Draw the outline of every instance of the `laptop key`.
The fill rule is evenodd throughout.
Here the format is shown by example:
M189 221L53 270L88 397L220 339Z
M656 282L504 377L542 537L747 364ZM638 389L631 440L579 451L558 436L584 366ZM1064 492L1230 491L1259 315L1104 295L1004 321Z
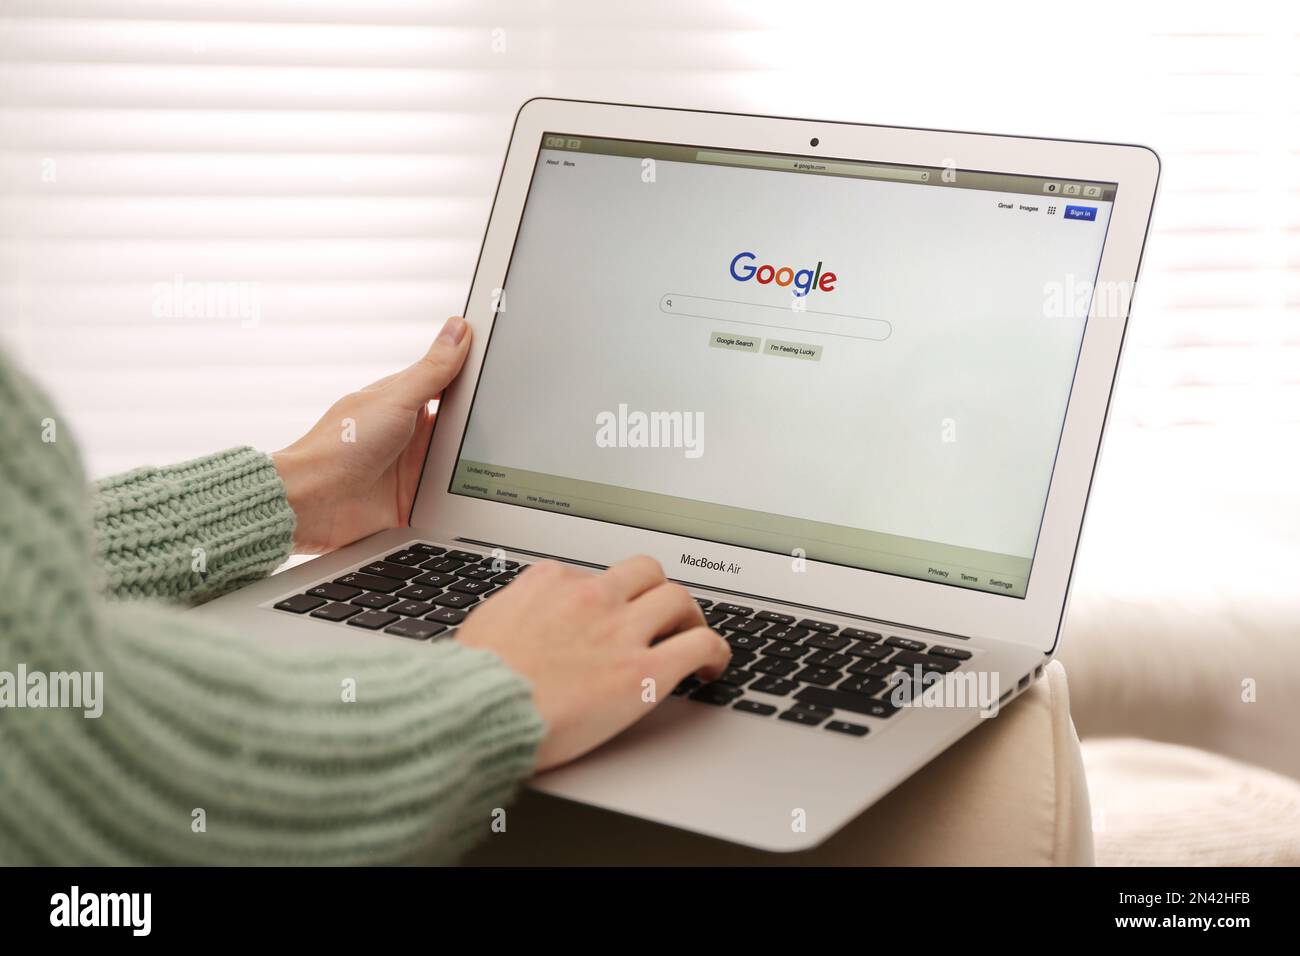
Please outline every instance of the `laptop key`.
M708 599L697 597L693 598L701 608L701 609L706 610L712 606L714 602Z
M784 696L800 686L795 682L782 677L768 675L761 677L749 686L749 690L762 692L776 696Z
M503 586L513 581L517 576L517 572L504 572L494 576L489 579L492 583L498 586Z
M347 623L351 626L356 626L371 630L382 628L399 620L399 616L385 611L369 610L349 619Z
M866 677L850 677L838 685L836 689L869 697L875 697L888 686L885 681L878 678Z
M436 558L422 565L422 569L427 572L431 572L443 574L451 574L457 571L465 563L457 560L445 558Z
M425 620L454 626L459 624L466 618L466 612L448 607L444 607L426 616Z
M779 720L789 721L808 726L815 726L826 720L829 715L825 713L795 707L780 714Z
M806 658L806 664L836 669L840 669L854 662L854 659L846 655L828 651L819 651Z
M481 595L493 590L493 585L483 581L468 580L470 581L460 581L452 585L448 589L449 592L455 592L470 595Z
M860 643L845 651L848 655L871 662L883 660L895 651L891 648L873 644Z
M849 666L847 670L850 675L854 675L873 678L885 678L890 676L895 670L894 664L887 662L876 662L865 660Z
M764 637L789 643L794 643L800 641L810 633L807 629L787 626L779 624L774 624L762 633Z
M419 640L428 639L446 630L446 626L427 621L407 619L399 621L384 629L384 633Z
M816 632L804 642L808 646L828 651L840 651L852 643L849 638L839 635Z
M722 625L723 629L729 631L753 634L763 630L767 626L766 623L752 618L737 617L733 617Z
M396 579L358 572L354 572L335 579L333 583L360 588L367 591L376 591L386 593L394 591L403 586L403 582Z
M719 603L714 605L713 610L730 615L743 616L748 616L753 612L753 608L727 603Z
M406 600L393 605L386 609L392 613L408 617L421 617L435 609L435 605L429 602Z
M381 609L400 600L392 595L379 592L370 592L353 599L352 603L364 608L375 609Z
M758 655L750 651L737 649L733 648L731 660L731 666L736 667L744 666L758 659Z
M820 686L828 686L842 679L844 675L838 670L830 668L810 666L793 675L793 679L797 681L814 684Z
M716 611L709 611L704 614L705 621L708 626L717 629L727 620L732 616L730 615Z
M331 601L346 601L362 593L362 589L331 583L326 583L314 587L307 591L310 596L326 598Z
M773 675L779 677L787 677L800 668L799 662L792 660L786 660L773 657L765 657L751 665L751 670L758 673Z
M733 709L762 716L769 716L777 711L778 708L774 705L763 703L749 699L742 699L733 705Z
M948 673L960 667L960 661L911 651L900 651L890 659L890 663L910 669L915 666L920 666L925 672L934 671L942 673Z
M829 623L810 619L803 619L798 622L798 627L819 631L825 633L833 633L838 630L837 626Z
M731 703L741 696L743 692L740 688L716 682L705 684L688 695L690 699L717 706L725 706Z
M733 632L726 637L727 641L733 648L743 650L756 652L767 646L769 642L764 637L737 632Z
M424 543L415 543L407 546L407 550L421 553L427 556L439 556L445 554L447 549L440 546Z
M410 566L418 566L429 559L429 555L414 551L404 550L386 556L384 560L387 562Z
M447 591L433 599L433 603L439 606L456 609L465 609L478 602L478 597L468 594Z
M479 562L490 557L479 553L462 550L452 550L445 553L445 558L462 562Z
M779 624L790 625L794 623L795 618L791 615L766 610L762 610L754 615L755 619Z
M897 709L887 701L873 699L845 691L809 686L802 689L796 693L795 698L801 702L824 707L841 709L879 718L887 718L893 715Z
M393 578L404 581L417 576L421 573L419 569L383 561L376 561L361 568L359 572Z
M429 585L411 585L396 592L398 597L414 601L428 601L442 592L439 588Z
M970 659L972 655L970 651L945 646L935 645L929 648L927 653L956 660L966 660Z
M844 721L834 720L827 723L824 729L836 732L859 737L867 735L869 731L869 727Z
M797 645L776 642L763 649L761 653L765 656L779 658L783 660L796 661L809 652L809 648Z
M277 609L287 611L298 614L302 614L316 609L329 602L323 597L306 595L296 595L278 602L273 606Z
M516 571L520 566L520 562L506 559L489 556L483 560L481 566L487 569L493 573L502 573L508 571Z
M681 681L672 691L672 696L684 696L701 685L701 680L692 676L688 676Z
M481 582L487 581L497 574L490 568L482 565L463 569L459 572L461 580L471 580Z
M363 613L363 608L354 605L341 603L334 603L310 612L312 617L333 621L342 621L354 615Z
M841 631L841 635L866 643L876 643L881 641L882 637L881 633L852 628L846 628Z
M889 646L915 652L925 651L926 647L925 643L911 639L893 636L885 639L884 643Z
M439 589L444 588L458 580L454 574L443 572L427 572L417 577L412 580L412 585L427 585Z
M717 682L737 687L740 687L752 680L756 675L735 666L730 666L717 678Z

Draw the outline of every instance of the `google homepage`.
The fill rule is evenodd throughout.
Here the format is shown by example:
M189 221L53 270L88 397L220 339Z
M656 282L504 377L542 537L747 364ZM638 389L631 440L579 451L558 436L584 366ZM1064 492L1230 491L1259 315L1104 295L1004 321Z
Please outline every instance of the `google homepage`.
M795 171L559 149L541 149L451 489L455 493L1016 596L1025 592L1085 321L1074 297L1095 279L1110 210L1110 201Z

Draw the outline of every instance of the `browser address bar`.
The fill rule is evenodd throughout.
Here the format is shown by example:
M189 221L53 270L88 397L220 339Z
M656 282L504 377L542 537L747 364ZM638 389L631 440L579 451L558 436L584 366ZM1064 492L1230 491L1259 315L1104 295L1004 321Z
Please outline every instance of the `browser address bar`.
M867 178L912 182L929 182L931 174L929 170L904 167L890 167L845 163L821 162L813 159L748 155L711 151L697 151L696 158L697 162L799 172L818 172Z
M808 334L817 334L876 341L888 339L892 333L892 323L882 319L793 308L787 305L769 305L722 299L667 293L660 298L660 312L672 315L695 317L720 322L772 328Z

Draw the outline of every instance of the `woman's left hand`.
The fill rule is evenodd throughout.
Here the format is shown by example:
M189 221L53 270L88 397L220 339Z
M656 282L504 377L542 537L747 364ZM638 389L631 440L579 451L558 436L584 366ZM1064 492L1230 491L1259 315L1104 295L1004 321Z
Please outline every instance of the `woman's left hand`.
M322 553L350 543L373 533L407 523L435 419L428 406L458 374L467 355L470 339L469 328L461 317L449 318L426 354L414 364L336 402L306 435L272 456L297 519L293 543L297 552Z

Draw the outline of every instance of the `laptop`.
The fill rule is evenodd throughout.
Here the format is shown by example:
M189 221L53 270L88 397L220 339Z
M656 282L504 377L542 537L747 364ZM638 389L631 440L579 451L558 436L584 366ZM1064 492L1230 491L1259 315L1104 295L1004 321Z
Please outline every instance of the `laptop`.
M462 375L443 397L409 526L376 535L207 604L195 611L284 642L440 641L455 637L457 626L535 560L556 559L596 570L641 552L690 590L735 654L721 679L658 689L650 715L593 753L530 781L541 792L774 852L814 847L1032 685L1058 648L1078 543L1158 181L1159 157L1146 147L535 98L518 112L464 314L475 334Z

